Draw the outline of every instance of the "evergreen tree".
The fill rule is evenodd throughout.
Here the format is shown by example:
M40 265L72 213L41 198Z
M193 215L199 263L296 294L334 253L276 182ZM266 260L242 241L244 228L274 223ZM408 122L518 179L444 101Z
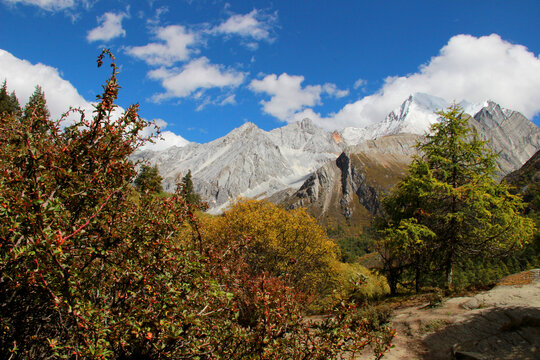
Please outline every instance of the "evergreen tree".
M32 94L24 108L23 113L24 118L28 119L32 118L37 119L42 121L50 119L50 114L48 109L46 103L45 95L41 87L37 85L33 94Z
M2 86L0 89L0 114L5 113L10 115L14 114L18 114L20 111L20 106L17 98L14 91L9 96L7 89L7 83L8 82L4 81Z
M140 192L145 193L145 192L156 193L162 192L163 189L161 183L163 179L159 174L159 171L157 165L152 166L148 165L142 165L139 173L134 182L135 185Z
M16 96L15 91L12 91L10 95L10 100L12 107L13 114L19 115L21 111L21 108L17 97Z
M180 186L181 186L181 193L183 196L186 202L187 203L191 205L198 205L200 202L200 195L195 192L193 188L193 184L192 179L191 170L188 170L187 174L182 178Z
M420 273L432 270L445 273L445 287L452 288L455 266L474 256L497 256L519 248L530 239L534 228L532 221L522 216L523 203L520 197L510 194L507 184L499 184L492 178L496 167L495 156L478 137L476 131L468 127L468 117L459 106L453 105L446 111L438 112L441 121L433 125L426 141L417 145L419 155L414 158L409 168L409 175L399 183L390 195L383 203L386 213L386 231L395 234L396 229L405 227L416 235L407 237L414 239L420 255L417 259L408 259L407 266L414 268ZM435 236L430 236L427 230L431 231Z

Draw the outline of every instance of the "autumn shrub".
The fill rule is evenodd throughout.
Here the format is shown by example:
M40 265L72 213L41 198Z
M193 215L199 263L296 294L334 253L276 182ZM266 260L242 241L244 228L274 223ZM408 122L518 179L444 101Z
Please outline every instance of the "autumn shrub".
M99 67L108 54L112 60L112 72L90 118L78 110L80 120L62 129L61 120L50 120L43 97L27 115L3 113L0 120L0 359L302 359L338 359L348 352L357 352L369 345L378 359L388 348L394 333L390 328L374 331L358 315L357 306L343 302L323 323L310 323L301 317L303 295L297 289L297 278L285 276L294 264L292 255L275 246L275 269L285 269L282 274L257 268L253 250L261 247L256 235L234 227L210 239L180 192L164 197L148 192L137 194L131 185L136 174L130 155L147 140L139 135L147 123L138 116L138 105L131 106L122 114L113 114L118 91L117 68L111 54L106 51L97 59ZM300 278L318 287L323 281L313 280L320 275L305 258L299 259L310 270ZM304 252L312 255L321 254L322 250L307 243ZM328 264L335 257L324 255L315 264ZM302 224L297 224L298 241L304 241Z
M392 307L385 304L371 305L367 304L361 308L357 315L360 318L364 319L368 325L368 328L373 331L383 331L390 321L393 311Z
M267 201L262 201L243 199L235 203L219 217L212 221L205 222L203 227L207 237L212 239L219 238L235 238L249 235L251 241L246 247L247 256L246 260L250 266L250 270L255 274L267 273L287 279L295 288L303 293L320 299L331 293L339 283L339 249L336 243L327 236L325 230L303 209L287 210Z
M389 287L385 277L358 264L347 264L342 264L341 279L341 297L345 299L361 303L367 303L381 299L389 294Z

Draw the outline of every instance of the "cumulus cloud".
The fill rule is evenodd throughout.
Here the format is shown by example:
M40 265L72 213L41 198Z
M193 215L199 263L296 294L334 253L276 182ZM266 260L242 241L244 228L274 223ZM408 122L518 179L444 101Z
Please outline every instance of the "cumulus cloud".
M37 6L45 10L50 11L57 11L75 7L75 0L5 0L3 1L9 4L16 4L21 3L21 4Z
M240 14L236 14L231 16L225 21L211 30L212 33L230 35L236 35L245 38L251 38L258 41L263 40L272 41L272 30L275 25L277 18L277 14L266 14L254 8L250 13L242 15ZM254 43L247 43L253 48Z
M0 81L6 80L9 91L15 91L21 105L25 104L35 89L36 85L40 85L45 93L47 104L53 119L59 119L61 115L68 110L70 106L76 107L80 107L86 110L92 110L91 103L85 100L71 83L63 79L60 75L58 69L40 63L33 64L25 60L20 59L5 50L0 49Z
M143 60L150 65L172 66L176 62L188 60L194 51L193 46L198 42L198 35L192 32L188 32L184 26L178 25L172 25L164 27L160 27L155 30L155 38L160 41L141 46L129 47L125 50L128 54Z
M260 40L271 42L273 28L277 18L276 14L269 14L256 9L243 15L232 15L220 24L212 27L207 24L200 24L188 30L183 26L176 25L154 28L156 41L143 46L126 47L127 54L143 60L149 65L155 67L146 74L152 79L160 81L166 92L152 96L153 101L159 101L170 98L181 98L190 97L200 102L197 111L210 104L217 105L235 104L235 96L226 96L210 97L205 90L212 88L234 88L243 83L246 74L236 70L220 65L211 64L206 57L194 58L193 55L199 53L198 46L204 43L209 36L239 36L244 45L251 49L256 49ZM158 8L150 24L157 24L162 13L167 12L168 8ZM334 96L342 96L341 92L337 88ZM177 63L184 63L180 68Z
M321 85L301 87L301 83L305 80L303 76L288 75L287 73L283 73L278 77L274 74L268 75L260 80L256 79L252 80L249 86L252 91L262 93L266 93L272 97L269 101L261 101L265 112L274 116L283 121L290 119L293 114L307 107L316 105L320 103L320 96L322 89Z
M167 127L168 123L162 119L157 119L143 130L143 136L157 135L157 128L161 129L158 137L154 139L154 143L148 143L141 147L141 150L145 150L160 151L168 148L174 146L183 147L190 142L184 138L170 131L162 131Z
M18 99L22 106L26 103L34 91L36 85L40 85L44 91L48 107L50 111L52 119L59 119L63 113L67 111L71 105L73 107L78 107L84 110L89 117L94 109L91 103L83 98L69 81L63 79L60 75L58 69L40 63L33 64L25 60L20 59L5 50L0 49L0 82L7 81L8 92L15 91ZM170 131L161 131L161 139L157 140L155 144L147 144L145 148L156 150L160 150L172 146L184 146L189 142L182 137ZM156 126L149 126L142 131L145 136L158 132ZM162 130L168 125L164 120L158 119L154 122ZM118 116L124 110L120 107L116 113Z
M504 107L519 111L529 118L540 112L540 59L525 47L505 41L496 33L489 36L477 37L469 35L458 35L451 38L447 45L443 47L438 55L430 59L428 63L420 66L418 72L405 76L387 77L383 86L378 92L347 105L334 116L326 119L320 119L320 124L327 128L340 128L346 126L356 126L361 127L382 121L390 111L397 107L412 93L421 92L444 98L449 101L458 101L481 102L490 98Z
M328 130L339 129L349 126L364 127L383 121L390 112L401 105L410 95L419 92L443 98L450 102L465 100L472 103L479 103L489 99L499 103L504 107L522 112L526 116L531 118L540 112L540 58L523 46L505 41L495 34L478 38L470 35L458 35L451 38L438 54L419 67L418 72L404 76L394 76L386 78L382 87L375 93L348 104L335 114L322 115L311 108L319 104L321 91L326 91L329 95L338 96L346 93L335 90L329 85L307 87L302 89L301 84L303 77L283 74L278 78L274 75L268 75L264 79L252 81L250 87L253 91L266 93L272 96L270 101L263 101L263 110L281 120L288 121L297 121L309 116L318 125ZM354 84L355 88L365 85L365 81L360 79Z
M95 28L89 31L87 35L87 39L89 42L98 41L108 41L114 38L119 37L125 37L126 31L122 27L122 20L129 15L125 13L121 12L116 14L111 12L108 12L97 18L99 25Z
M161 81L162 86L166 89L165 93L154 96L154 100L159 101L165 99L174 97L179 98L187 97L193 94L197 94L202 95L201 90L212 88L238 87L244 80L245 74L231 69L227 69L219 65L211 64L205 56L192 61L180 68L169 69L164 67L152 70L147 75L152 79Z
M327 83L323 85L309 85L302 88L303 76L291 75L284 73L278 76L274 74L268 75L261 80L255 79L251 81L249 88L253 91L259 93L266 93L272 97L269 101L260 101L263 106L263 111L278 118L283 121L290 121L295 119L295 114L303 111L308 107L312 107L321 103L321 94L327 94L334 97L342 97L348 94L348 90L339 90L335 84Z

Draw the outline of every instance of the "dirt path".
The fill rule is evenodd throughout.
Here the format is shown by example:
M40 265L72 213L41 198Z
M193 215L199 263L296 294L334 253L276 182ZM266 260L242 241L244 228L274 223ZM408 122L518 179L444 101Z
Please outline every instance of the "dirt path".
M488 291L479 293L473 296L452 298L445 301L441 307L429 308L427 303L396 309L392 319L392 324L397 331L394 347L383 359L431 359L435 360L454 359L540 359L540 268L504 278L496 287Z

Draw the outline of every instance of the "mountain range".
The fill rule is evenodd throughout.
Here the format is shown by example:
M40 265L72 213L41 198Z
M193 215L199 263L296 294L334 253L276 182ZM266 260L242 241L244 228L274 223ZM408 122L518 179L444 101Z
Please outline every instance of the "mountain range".
M316 126L308 119L266 132L252 123L246 123L225 136L205 144L190 143L182 147L174 146L161 151L140 151L134 155L134 160L143 160L158 166L165 190L172 191L181 177L191 170L195 190L210 204L210 213L219 213L237 197L264 198L285 204L290 207L305 206L317 217L332 217L338 215L350 219L378 212L379 195L389 190L403 175L415 150L414 146L438 119L437 110L445 109L451 104L443 99L426 94L416 93L405 100L401 106L393 111L380 123L363 128L346 128L340 131L328 132ZM480 104L460 103L466 113L471 115L469 122L499 155L498 163L500 170L498 175L502 176L521 167L540 147L540 129L519 112L505 109L490 100Z

